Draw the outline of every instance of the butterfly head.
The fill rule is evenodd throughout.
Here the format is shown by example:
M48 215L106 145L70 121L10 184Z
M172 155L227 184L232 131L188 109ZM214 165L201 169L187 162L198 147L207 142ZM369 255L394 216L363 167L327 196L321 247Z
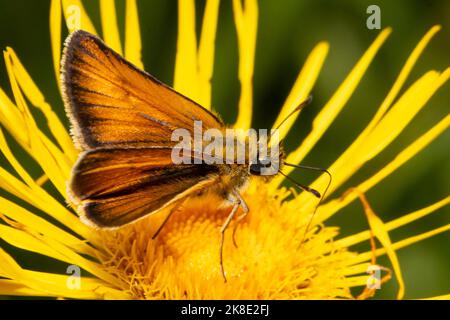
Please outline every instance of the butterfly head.
M260 156L260 154L257 155L255 161L249 163L248 172L249 170L250 175L257 176L267 176L269 177L278 174L284 158L284 152L278 145L276 149L269 149L266 156Z

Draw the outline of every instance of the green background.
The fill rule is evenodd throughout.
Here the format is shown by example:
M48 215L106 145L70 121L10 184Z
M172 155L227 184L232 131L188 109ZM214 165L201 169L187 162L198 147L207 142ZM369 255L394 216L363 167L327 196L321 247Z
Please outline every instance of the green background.
M327 1L321 0L299 1L295 0L273 1L260 1L258 35L254 79L254 106L253 127L266 128L271 126L300 69L308 54L319 41L325 40L330 43L330 51L313 92L314 100L311 106L305 109L290 133L285 146L288 151L296 147L310 130L313 118L328 100L379 32L366 29L366 8L373 3L381 7L381 27L393 26L393 33L382 47L347 105L324 136L305 160L304 164L328 167L367 124L390 89L406 59L419 40L432 25L440 24L444 27L433 40L421 57L408 79L406 87L427 71L433 69L441 71L450 65L450 1ZM450 136L447 131L417 156L367 193L373 208L385 222L435 202L447 196L449 191L450 161L448 149ZM47 99L67 125L52 65L49 29L49 15L50 1L0 0L0 48L12 47ZM450 289L449 263L450 259L450 234L448 232L398 251L406 286L406 298L418 298L446 294ZM143 58L145 69L164 82L172 84L177 31L177 1L158 0L142 1L138 2L143 44ZM238 50L230 1L222 1L217 35L215 69L213 81L213 105L227 123L232 123L236 117L239 89L237 78ZM400 136L381 154L367 164L337 192L335 196L373 174L416 138L448 114L450 98L449 84L445 84ZM341 226L343 236L368 228L361 206L355 201L326 223ZM391 233L392 240L395 241L450 223L449 211L447 206L435 214ZM25 267L64 273L65 265L8 246L2 241L0 245L14 251L20 263ZM15 153L36 178L41 172L7 135ZM101 31L97 1L83 1L97 29ZM394 298L398 284L393 279L377 293L376 298ZM0 86L12 97L5 66L3 62L0 71ZM304 183L310 182L315 176L310 172L296 172L293 176ZM119 23L123 26L124 1L116 1ZM197 24L200 30L204 1L197 1ZM10 168L2 155L0 165ZM387 267L391 264L383 258L378 261ZM369 250L366 244L354 249ZM1 190L3 196L12 197Z

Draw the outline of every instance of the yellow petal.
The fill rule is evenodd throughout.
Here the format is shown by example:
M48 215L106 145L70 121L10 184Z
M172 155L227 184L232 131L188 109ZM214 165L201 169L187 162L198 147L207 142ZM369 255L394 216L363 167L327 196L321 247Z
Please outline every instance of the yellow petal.
M49 152L47 146L45 146L42 140L42 137L30 135L31 139L31 152L36 156L35 158L38 162L41 167L49 178L52 183L63 197L66 197L66 183L68 175L68 171L59 164L65 163L56 161L55 156ZM32 131L38 132L38 129L36 128Z
M400 249L413 244L417 242L422 241L433 236L450 230L450 224L445 225L427 232L410 237L397 242L392 245L392 249L396 251ZM371 259L373 255L380 256L386 253L386 248L380 248L375 251L375 254L371 251L365 252L360 254L355 258L349 260L349 264L355 264L363 262Z
M26 184L24 184L8 172L2 168L0 168L0 187L23 200L45 212L73 230L88 239L92 238L90 230L86 225L82 224L78 218L70 212L53 197L38 185L34 181L28 173L17 160L9 148L0 130L0 149L4 156ZM20 210L16 208L11 210ZM6 204L5 205L5 210L7 209Z
M434 212L450 203L450 196L449 196L431 205L421 209L408 214L403 215L399 218L393 220L385 224L386 231L390 231L396 229L409 223L413 222ZM367 230L338 240L334 244L338 247L349 247L356 244L371 238L370 230Z
M432 71L425 75L423 79L424 84L418 82L411 87L411 91L407 91L383 118L365 141L361 149L361 158L367 161L371 159L375 156L395 139L409 123L413 118L422 108L439 88L446 83L450 75L450 69L446 69L441 75ZM429 75L430 84L426 84L425 78Z
M368 277L367 275L363 275L361 276L357 276L349 277L345 279L345 286L352 287L358 287L367 285Z
M356 188L362 192L366 192L393 172L421 151L427 146L450 126L450 114L432 128L399 153L392 161L372 176L357 186ZM338 199L334 199L321 206L318 212L317 221L324 221L334 214L357 198L355 193L350 192Z
M141 69L145 68L144 67L141 58L141 39L138 14L136 0L126 0L126 9L125 32L125 58Z
M0 188L1 188L15 196L31 204L36 205L40 202L40 199L36 199L33 193L32 195L32 190L27 185L20 181L13 175L4 169L0 167L0 177L1 175L0 184Z
M52 53L53 63L55 74L55 78L59 84L60 71L61 49L61 0L51 0L50 13L50 33Z
M45 147L47 152L52 156L59 167L59 171L64 179L68 181L70 174L74 161L71 160L66 154L62 152L60 148L55 145L49 138L46 134L39 130L38 134L42 143L43 147ZM65 196L65 192L63 195Z
M30 193L38 195L39 196L47 193L39 186L35 182L28 173L21 165L17 160L9 148L3 135L0 129L0 149L3 154L8 161L21 178L31 189L31 190L26 193L30 196ZM3 182L6 183L11 180L8 175L4 175ZM16 194L13 190L13 194L20 197L20 194ZM30 201L30 199L25 198L24 201Z
M330 168L330 172L346 172L346 175L341 177L334 176L332 190L342 183L342 180L352 174L354 171L349 169L349 163L355 163L355 159L361 152L360 148L363 143L365 144L367 137L385 114L388 108L389 108L403 86L406 80L418 58L434 35L438 32L440 28L439 26L435 26L424 36L410 55L398 76L394 84L374 116L368 125L359 135L355 140L333 164ZM323 185L328 181L324 177L319 179L318 185Z
M2 89L0 87L0 122L16 140L25 150L29 151L29 140L26 128L25 129L24 123L23 116L16 106L12 102Z
M0 179L0 188L5 190L24 201L41 210L84 238L96 244L96 234L92 232L92 229L82 223L78 217L70 212L66 207L57 200L42 189L32 189L5 170L0 167L0 175L3 179ZM11 209L6 206L5 211L10 210L17 210L12 207Z
M425 298L422 300L450 300L450 294L445 294L447 295L434 296L434 297Z
M13 64L10 53L8 52L4 52L5 61L10 82L15 100L20 112L22 112L26 130L30 141L30 155L37 161L47 174L52 182L61 194L65 195L65 182L64 177L66 176L67 172L62 171L61 168L52 156L47 151L43 145L38 133L40 132L33 118L19 87L17 80L14 73Z
M62 0L63 11L67 27L70 33L76 30L81 29L89 32L95 35L98 35L81 1L79 0Z
M23 66L13 49L8 48L8 52L10 56L15 76L19 85L26 96L36 108L43 112L43 113L46 118L48 126L53 136L68 157L67 162L72 163L76 160L77 152L76 152L72 141L66 129L57 116L53 109L45 100L44 96L34 82Z
M286 162L293 163L300 163L314 146L328 128L345 105L357 87L361 79L378 51L391 32L391 28L389 28L382 31L357 63L350 73L327 103L313 121L312 126L312 130L310 133L295 151L291 152L287 157ZM270 182L273 186L277 186L283 181L283 177L278 176ZM287 174L291 172L292 168L284 168L284 172Z
M22 269L14 260L14 259L0 247L0 275L15 282L11 283L0 281L0 291L4 291L10 294L14 293L13 289L17 289L18 282L24 286L36 292L41 292L46 296L81 298L102 298L107 297L120 299L125 299L130 297L126 293L110 287L104 282L98 279L82 277L80 279L80 290L70 288L67 286L69 275L61 275ZM7 290L8 288L12 290L9 293ZM3 285L9 285L5 287Z
M83 240L81 240L44 219L20 206L4 198L0 197L0 206L1 208L0 215L4 215L22 225L28 229L59 241L63 243L77 252L94 257L98 257L100 253L89 245Z
M52 248L51 248L39 241L35 238L29 234L21 230L6 225L0 224L0 238L15 247L43 255L65 262L70 263L69 259Z
M307 58L297 78L295 83L282 108L272 128L277 128L286 117L308 97L317 79L329 50L329 44L325 42L321 42L315 46ZM280 140L284 138L301 112L296 113L288 118L279 129L279 136Z
M120 39L117 21L116 14L115 0L100 0L100 10L102 29L103 39L110 47L121 55L123 55L122 51L122 47Z
M333 174L333 182L330 188L329 195L335 190L359 169L364 164L382 151L396 138L411 121L418 112L425 106L427 102L442 85L447 81L450 76L450 69L446 69L442 74L432 71L428 72L417 81L410 87L387 113L359 147L351 159L343 169L334 172L332 167L328 170ZM310 186L317 190L323 190L329 181L323 175ZM304 194L299 196L296 200L304 204L303 208L310 208L314 206L314 201L309 197Z
M24 181L31 187L34 186L34 181L28 173L19 163L13 155L6 142L6 140L0 127L0 150L5 157L7 161L11 164L14 169L19 175L22 179Z
M31 150L28 126L27 125L26 117L10 100L0 88L0 105L1 109L0 116L0 121L9 132L33 159L35 155ZM46 146L52 150L53 150L54 156L59 159L59 163L63 168L62 174L64 175L68 174L71 165L66 155L63 154L61 150L54 145L42 132L38 131L38 135L42 138Z
M403 277L401 271L399 262L395 251L393 247L386 227L382 220L377 216L370 206L364 194L357 192L363 205L364 211L366 215L371 229L374 235L380 242L384 248L392 264L397 280L399 287L397 295L397 299L402 299L404 295L404 284Z
M194 100L198 99L197 98L197 44L195 28L195 5L193 0L178 0L178 33L177 48L175 66L174 85L174 89Z
M19 281L12 280L0 279L0 296L20 296L43 297L52 297L53 295L47 292L39 290L32 289L26 286Z
M368 262L363 262L365 263L362 263L350 266L349 267L345 269L344 275L348 276L349 275L353 275L357 274L366 273L367 269L372 264Z
M101 294L97 294L99 286L98 282L95 282L95 279L80 277L80 282L85 284L84 285L82 290L76 289L69 291L62 292L60 288L54 286L51 291L44 291L31 288L25 285L20 281L0 279L0 295L15 296L26 296L35 297L54 297L58 298L64 296L65 298L82 299L99 299L105 296ZM67 283L68 276L58 275L54 275L62 277L58 282L58 286L64 286L64 279ZM49 274L44 275L47 279ZM37 276L39 274L31 274Z
M83 257L82 256L58 241L42 235L38 233L29 233L32 231L13 222L14 228L4 225L0 225L0 232L1 238L10 244L19 248L43 255L71 264L74 264L106 282L119 287L124 284L120 280L107 271L99 264ZM19 230L18 228L24 228L23 230Z
M411 53L388 94L384 100L369 124L362 134L361 133L363 139L365 133L370 132L383 116L391 105L397 96L406 81L414 66L420 56L426 47L433 37L441 28L440 26L434 26L429 30L419 42ZM359 136L355 142L360 138Z
M39 178L35 180L36 184L41 187L48 181L48 178L46 174L44 174L46 173L42 174Z
M211 109L211 80L213 72L214 62L215 39L216 35L217 24L220 0L208 0L206 4L205 11L203 18L202 28L198 52L198 103L207 109Z
M256 42L258 18L258 6L256 0L244 0L244 6L242 6L241 0L233 0L233 10L238 39L239 57L239 69L238 74L241 87L238 116L234 128L245 129L250 128L252 119L253 99L253 82L254 62Z

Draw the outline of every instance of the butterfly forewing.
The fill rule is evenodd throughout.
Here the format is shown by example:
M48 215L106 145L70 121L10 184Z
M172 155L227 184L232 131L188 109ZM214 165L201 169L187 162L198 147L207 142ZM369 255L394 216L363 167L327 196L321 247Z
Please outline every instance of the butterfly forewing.
M171 156L172 147L178 142L171 140L172 131L179 128L187 129L194 136L194 121L201 120L203 129L215 128L224 131L224 125L220 119L210 112L132 65L104 44L99 38L83 31L76 31L67 39L62 62L62 88L66 109L71 122L74 142L83 150L73 170L68 192L71 199L87 222L100 227L116 227L129 223L146 215L160 210L181 199L215 183L218 175L218 167L202 164L173 164Z
M148 74L132 65L108 47L97 37L81 30L75 32L67 39L62 64L62 86L66 108L72 124L74 137L77 143L84 149L89 149L99 147L123 147L172 146L176 143L170 140L173 129L182 128L188 129L193 135L194 120L201 120L204 129L213 128L223 129L224 125L220 119L209 111L160 82Z

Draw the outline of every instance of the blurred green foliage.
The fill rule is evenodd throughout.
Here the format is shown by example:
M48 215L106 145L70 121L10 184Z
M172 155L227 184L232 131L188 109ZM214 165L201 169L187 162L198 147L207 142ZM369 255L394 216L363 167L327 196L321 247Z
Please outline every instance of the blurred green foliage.
M315 0L303 1L292 0L274 1L260 1L258 35L254 81L254 127L266 128L271 126L301 67L311 49L321 40L330 42L330 51L321 74L313 91L314 103L304 110L286 141L286 150L293 150L310 130L313 118L334 92L379 32L366 29L367 7L376 3L381 9L381 26L393 26L393 32L376 57L355 93L335 122L303 163L327 168L366 125L386 95L411 51L426 31L437 23L443 27L421 57L407 81L408 86L429 69L443 70L450 65L450 1L405 1L378 1L358 0L336 1ZM447 197L450 188L449 133L446 132L416 157L367 193L374 209L385 222ZM48 25L50 1L0 0L0 48L12 47L59 116L67 124L53 69ZM175 57L177 28L177 1L155 0L142 1L138 2L143 44L142 56L146 70L168 84L172 83ZM406 298L418 298L449 293L450 232L398 251L406 283ZM222 0L216 46L216 58L213 82L213 106L229 124L235 119L239 94L237 75L238 55L231 2ZM337 192L335 196L373 174L416 138L448 114L450 98L449 84L446 84L431 100L395 142L367 165ZM368 228L361 206L356 202L340 212L326 223L341 226L344 236ZM448 207L431 216L390 234L394 241L450 223ZM61 266L18 250L22 265L61 271ZM8 137L14 151L36 178L41 173L21 149ZM97 29L101 31L99 18L98 1L83 1ZM395 280L390 282L377 294L376 298L394 298L397 286ZM0 86L12 97L5 66L0 69ZM314 178L313 173L295 172L295 179L307 183ZM197 23L200 30L204 1L197 1ZM124 1L117 1L119 24L123 26ZM0 156L0 165L9 167L4 158ZM368 244L355 248L359 250L368 250ZM383 257L380 262L389 267L389 262Z

